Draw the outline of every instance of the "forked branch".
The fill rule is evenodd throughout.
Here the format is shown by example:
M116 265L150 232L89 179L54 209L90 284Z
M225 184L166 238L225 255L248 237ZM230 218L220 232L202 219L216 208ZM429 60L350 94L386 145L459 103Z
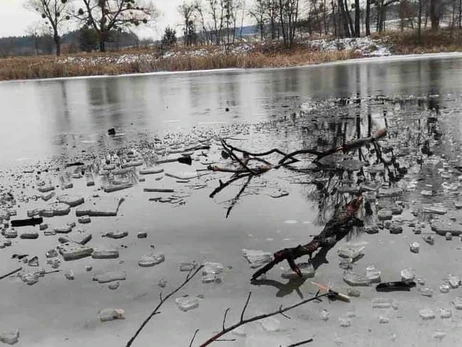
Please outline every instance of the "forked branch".
M160 293L160 302L146 319L145 319L136 332L126 345L126 347L130 347L143 329L153 316L160 313L159 310L162 305L172 296L185 286L190 280L196 276L199 271L203 268L203 264L194 270L193 269L188 273L184 282L166 296L164 298ZM192 340L191 343L192 345Z
M286 312L303 305L309 302L316 300L320 300L321 298L329 295L329 293L322 294L318 291L313 297L303 300L293 305L289 306L283 308L282 306L277 310L270 313L262 314L258 315L245 319L244 320L244 315L249 303L251 295L250 291L246 301L246 302L241 312L240 320L236 323L228 327L225 327L226 316L230 309L228 308L225 312L223 321L222 330L208 339L198 347L205 347L216 341L221 337L226 334L241 326L249 323L267 318L273 316L281 314L282 316ZM197 331L196 331L190 344L191 347L195 336L197 335ZM307 341L302 343L312 342L311 341ZM294 346L298 346L301 344L297 344Z

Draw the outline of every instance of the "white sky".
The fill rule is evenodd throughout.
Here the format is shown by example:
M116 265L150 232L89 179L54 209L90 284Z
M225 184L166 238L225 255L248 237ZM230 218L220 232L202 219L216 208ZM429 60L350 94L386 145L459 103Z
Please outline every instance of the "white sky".
M40 16L25 9L24 4L25 0L0 0L0 37L13 36L21 36L26 34L27 29L31 24L40 20ZM173 27L182 21L177 12L178 5L181 4L182 0L151 0L161 12L157 22L153 28L146 28L139 33L141 37L152 37L157 38L161 36L165 27L169 24Z

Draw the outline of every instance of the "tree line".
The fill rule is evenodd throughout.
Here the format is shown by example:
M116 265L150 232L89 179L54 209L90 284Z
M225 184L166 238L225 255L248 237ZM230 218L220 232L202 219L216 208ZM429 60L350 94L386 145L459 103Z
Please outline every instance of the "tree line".
M462 0L263 0L183 0L177 11L181 18L180 33L185 45L205 44L222 45L230 45L243 36L244 24L252 22L258 29L258 35L261 40L281 40L285 46L290 47L301 34L340 37L357 37L387 30L391 24L403 30L410 28L415 30L420 38L422 28L430 27L432 31L437 31L443 22L453 30L462 29ZM43 36L51 37L55 47L56 54L60 55L63 36L72 27L78 26L82 42L92 43L82 50L97 49L102 52L106 51L107 45L117 33L130 33L133 28L155 22L159 13L153 0L25 0L27 8L37 13L41 21L40 34L37 29L30 34L34 37ZM177 40L177 26L168 26L161 41L165 45L175 44Z

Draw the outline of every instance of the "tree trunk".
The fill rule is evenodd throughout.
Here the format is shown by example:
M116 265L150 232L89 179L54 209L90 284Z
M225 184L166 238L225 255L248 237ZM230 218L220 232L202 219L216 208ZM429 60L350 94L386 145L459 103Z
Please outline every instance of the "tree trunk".
M61 40L59 36L60 35L55 34L54 36L54 40L56 48L56 56L58 56L58 58L61 54Z
M338 37L339 35L339 31L337 27L337 14L335 10L335 5L333 0L331 1L332 11L332 15L334 30L334 37Z
M365 24L366 36L367 36L371 35L370 28L370 0L367 0L366 3L366 15Z
M459 23L458 25L459 29L462 29L462 0L459 0Z
M418 43L422 42L421 41L421 36L422 18L422 11L423 3L422 5L423 0L419 0L418 18L418 36L417 34Z
M100 34L99 41L99 46L100 52L106 52L106 42L103 36L101 35Z
M438 31L440 18L439 7L441 6L440 1L441 0L430 0L430 14L431 26L431 30L435 32Z
M351 37L349 25L347 16L345 10L345 8L343 0L338 0L338 11L340 11L340 17L339 19L343 25L343 35L341 36L347 37Z
M360 5L360 0L355 0L355 35L356 37L360 37L360 25L361 21L360 18L361 14Z
M356 36L355 30L348 6L347 2L345 1L344 0L345 11L348 22L350 29L350 37L352 37Z

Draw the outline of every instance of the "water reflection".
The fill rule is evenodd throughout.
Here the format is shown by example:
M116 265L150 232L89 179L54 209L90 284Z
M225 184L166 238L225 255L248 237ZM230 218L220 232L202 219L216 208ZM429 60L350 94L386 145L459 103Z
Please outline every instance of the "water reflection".
M49 156L57 153L56 136L65 133L92 136L105 134L108 127L115 127L126 133L129 141L136 139L139 134L152 133L166 129L188 128L205 122L234 122L267 120L280 115L292 113L301 103L335 97L406 94L423 95L430 94L460 93L462 89L462 59L438 59L434 58L402 61L353 63L300 68L169 75L160 75L31 82L0 83L0 101L3 107L0 135L1 146L11 148L2 158L3 162L26 156Z

